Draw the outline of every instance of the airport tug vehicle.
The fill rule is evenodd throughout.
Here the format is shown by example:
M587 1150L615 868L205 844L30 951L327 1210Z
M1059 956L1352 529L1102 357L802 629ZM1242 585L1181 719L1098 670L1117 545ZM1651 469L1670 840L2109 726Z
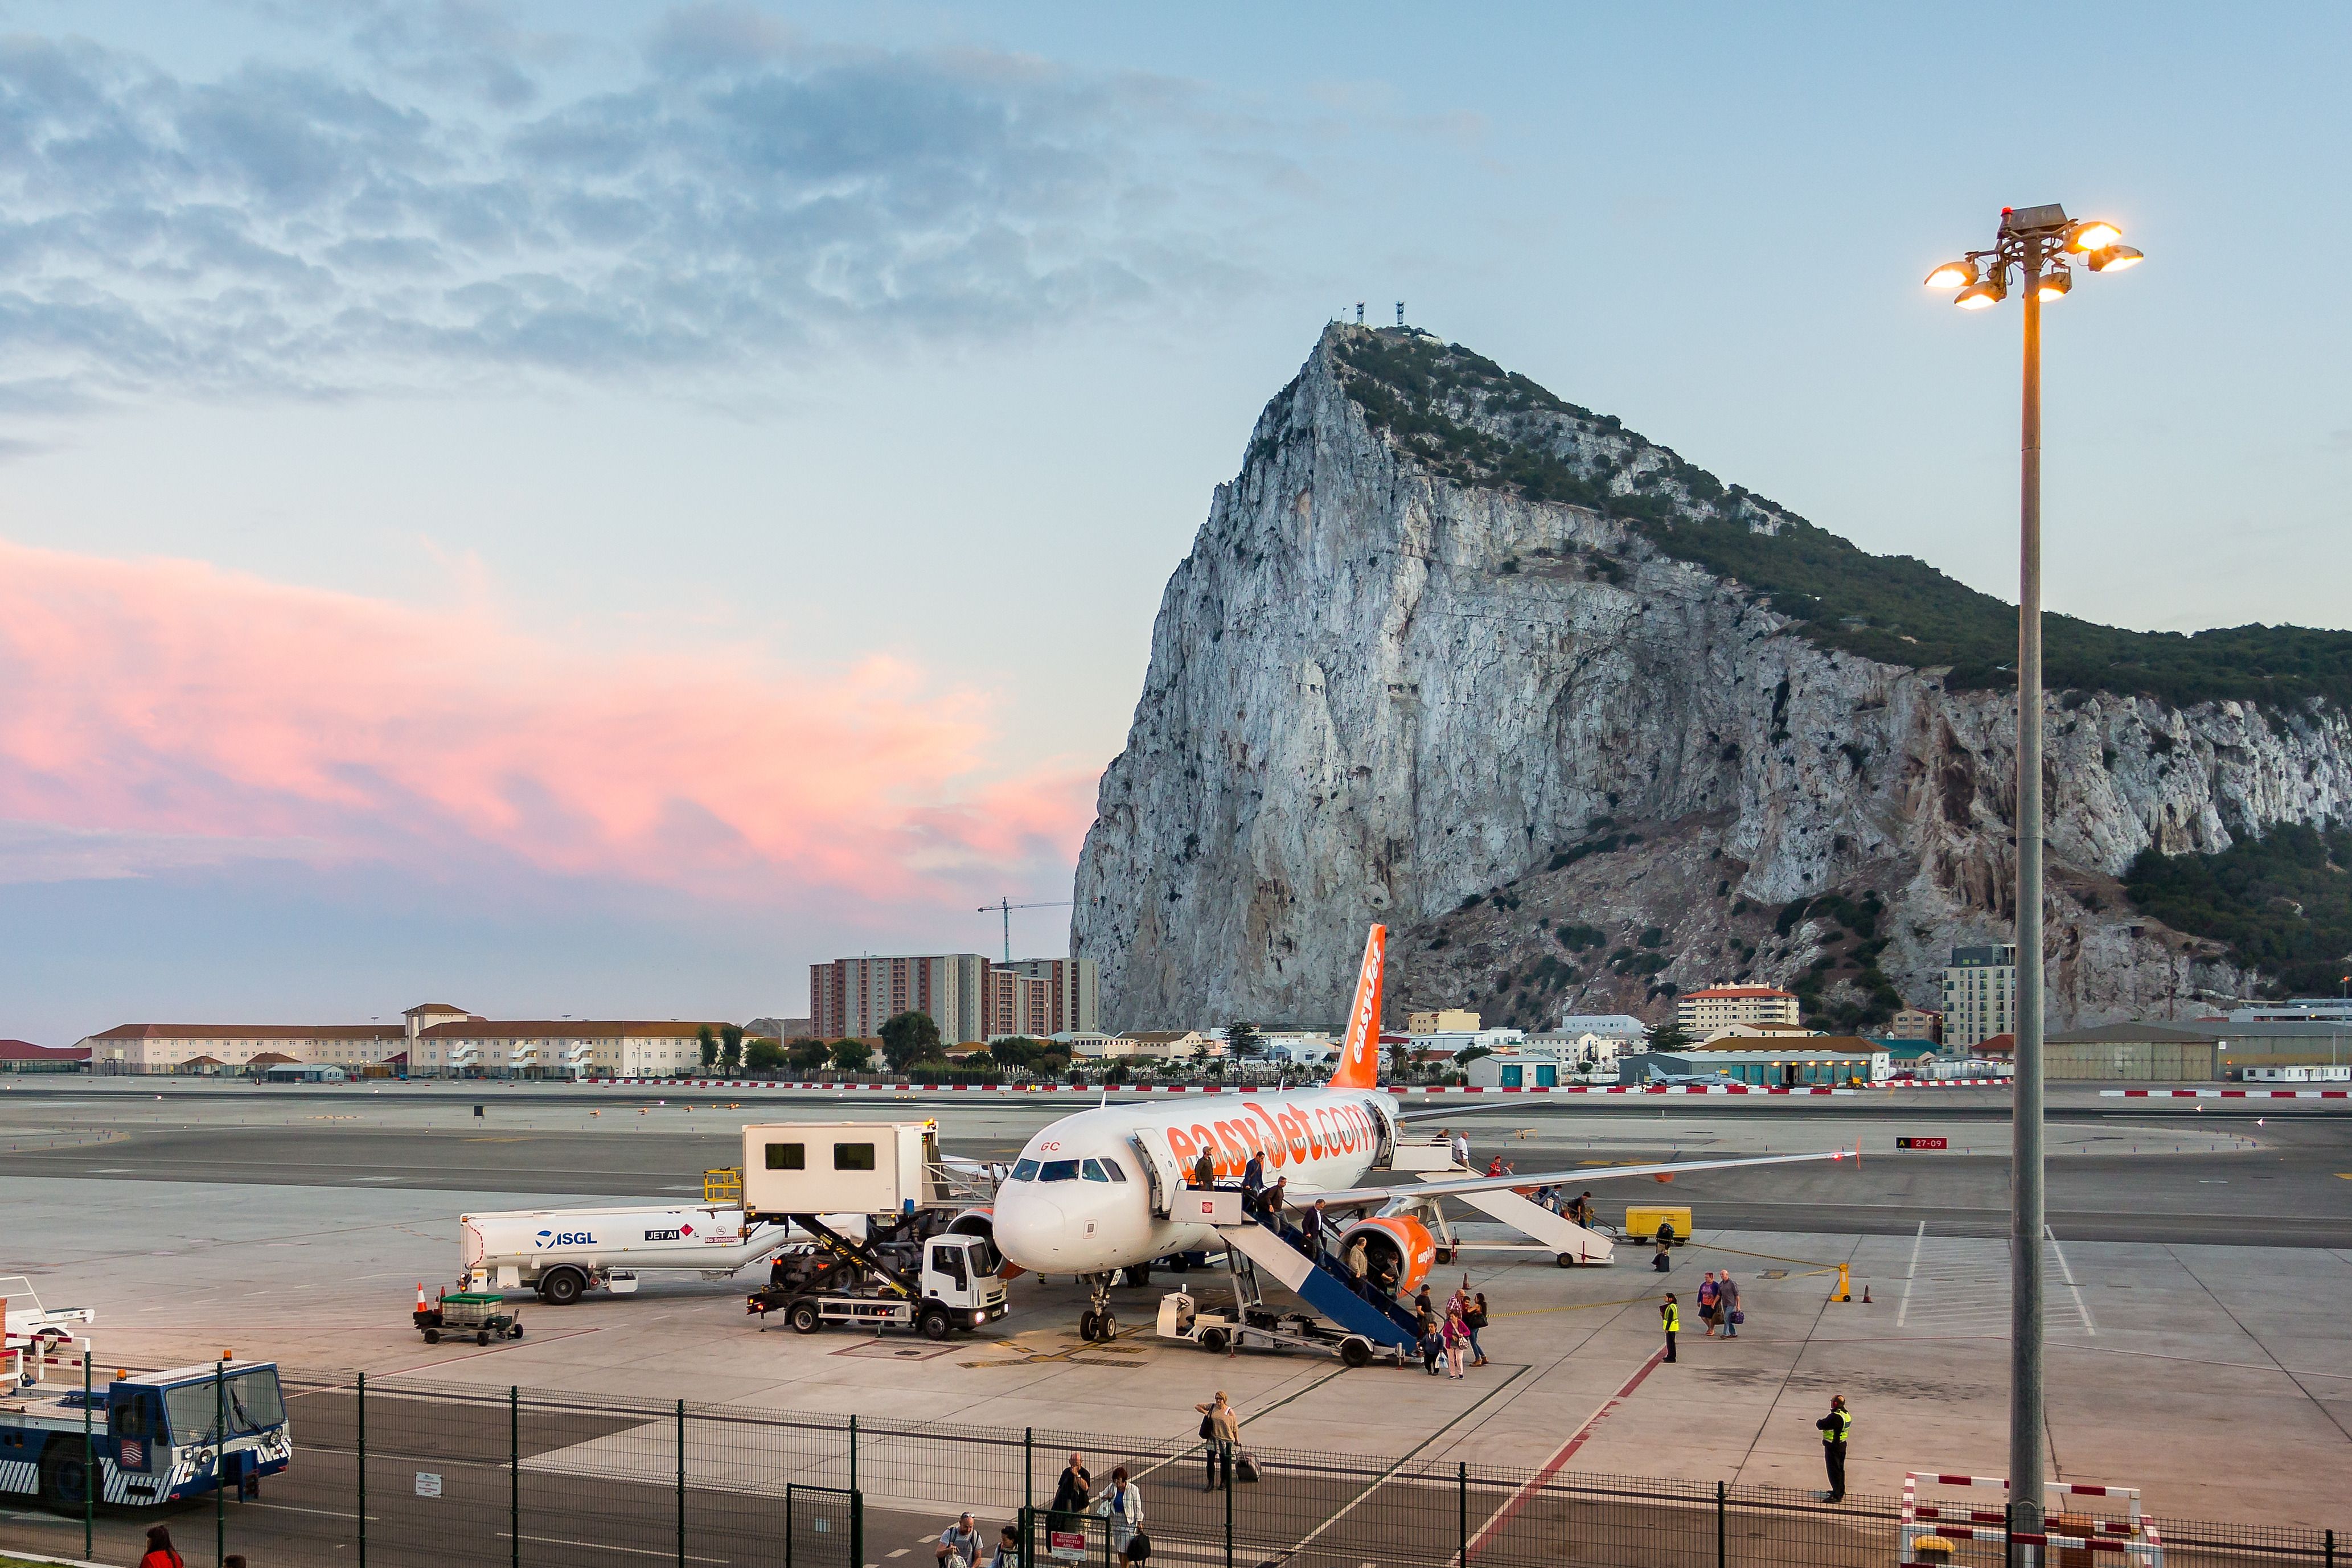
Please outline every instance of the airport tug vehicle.
M117 1372L110 1380L89 1385L89 1341L60 1342L46 1334L38 1347L11 1336L8 1350L10 1382L0 1400L0 1493L34 1496L53 1509L79 1510L91 1500L133 1508L181 1501L229 1487L242 1499L257 1496L261 1478L284 1471L291 1462L292 1436L275 1363L233 1359L142 1373Z
M493 1291L441 1292L428 1303L420 1283L412 1319L426 1344L437 1344L444 1337L457 1338L473 1337L478 1345L487 1345L494 1339L520 1339L524 1332L520 1314L509 1307L501 1292Z
M770 1285L748 1296L747 1311L764 1320L778 1315L797 1332L810 1334L834 1324L870 1330L911 1329L934 1341L981 1328L1009 1311L1001 1262L987 1231L989 1215L981 1193L939 1156L936 1121L915 1122L817 1122L752 1125L743 1128L743 1194L746 1221L784 1223L804 1237L774 1256Z

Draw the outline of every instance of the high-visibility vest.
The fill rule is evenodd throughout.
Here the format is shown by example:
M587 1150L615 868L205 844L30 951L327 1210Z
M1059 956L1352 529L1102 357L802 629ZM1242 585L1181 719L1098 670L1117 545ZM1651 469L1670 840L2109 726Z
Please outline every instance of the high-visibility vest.
M1844 1410L1834 1410L1830 1413L1830 1417L1835 1425L1823 1430L1822 1438L1825 1443L1842 1445L1847 1442L1852 1424L1851 1413Z
M1679 1331L1679 1313L1677 1305L1674 1303L1665 1303L1661 1307L1664 1330L1668 1332L1675 1332Z

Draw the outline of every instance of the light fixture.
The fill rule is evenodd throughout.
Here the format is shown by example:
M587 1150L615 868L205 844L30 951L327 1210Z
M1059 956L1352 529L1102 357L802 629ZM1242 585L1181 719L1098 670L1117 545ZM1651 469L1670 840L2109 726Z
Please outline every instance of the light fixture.
M2094 272L2119 271L2138 264L2144 258L2143 254L2132 247L2117 244L2111 244L2095 252L2089 257L2088 265Z
M1978 279L1978 268L1973 261L1964 259L1942 264L1933 270L1925 280L1925 287L1956 289L1975 283Z
M1982 310L2000 303L2006 296L2005 285L1999 276L1995 275L1961 289L1955 299L1955 303L1965 310Z
M2074 226L2065 242L2068 249L2083 254L2115 246L2121 238L2121 230L2116 226L2103 220L2087 220Z
M2071 273L2064 268L2058 268L2042 276L2037 282L2036 298L2039 301L2046 302L2064 297L2071 289Z

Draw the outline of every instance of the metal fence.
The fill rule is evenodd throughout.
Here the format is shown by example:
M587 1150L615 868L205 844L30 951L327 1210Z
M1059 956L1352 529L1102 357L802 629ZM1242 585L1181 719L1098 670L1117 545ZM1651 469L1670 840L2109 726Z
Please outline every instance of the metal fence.
M1876 1568L1910 1560L1955 1568L2033 1563L2036 1552L2000 1531L1905 1553L1897 1499L1853 1495L1834 1505L1790 1489L1400 1460L1245 1445L1250 1479L1224 1487L1202 1442L915 1423L574 1394L358 1379L289 1387L295 1463L251 1501L202 1500L170 1510L100 1510L89 1549L101 1563L135 1563L148 1525L164 1521L191 1565L239 1552L255 1567L330 1563L364 1568L457 1568L774 1564L793 1568L869 1568L902 1556L928 1568L940 1531L969 1510L988 1550L1011 1525L1031 1563L1111 1564L1127 1532L1095 1512L1053 1512L1064 1462L1082 1453L1098 1493L1122 1466L1143 1497L1150 1562L1181 1568ZM2208 1568L2286 1563L2337 1568L2334 1531L2158 1519L2163 1559L2140 1552L2051 1550L2048 1561L2114 1568ZM82 1556L83 1519L22 1510L0 1515L0 1550Z

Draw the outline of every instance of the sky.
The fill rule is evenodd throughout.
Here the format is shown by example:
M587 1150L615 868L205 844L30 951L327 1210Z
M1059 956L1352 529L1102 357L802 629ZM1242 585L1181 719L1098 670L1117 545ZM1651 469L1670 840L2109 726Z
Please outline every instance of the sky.
M985 902L1065 900L1099 773L1125 741L1160 595L1256 418L1335 314L1406 315L1858 542L2014 599L2017 312L1958 313L1918 287L1932 264L1990 239L2000 207L2053 201L2118 222L2149 263L2082 286L2047 313L2045 509L2050 607L2114 624L2182 631L2256 621L2349 626L2352 310L2307 260L2345 248L2347 11L2076 5L2042 14L2030 38L1914 8L626 5L0 0L0 1035L59 1045L122 1021L350 1022L441 1000L491 1015L737 1018L802 1012L809 962L866 952L1000 951ZM1015 957L1063 951L1067 915L1052 906L1013 914Z

